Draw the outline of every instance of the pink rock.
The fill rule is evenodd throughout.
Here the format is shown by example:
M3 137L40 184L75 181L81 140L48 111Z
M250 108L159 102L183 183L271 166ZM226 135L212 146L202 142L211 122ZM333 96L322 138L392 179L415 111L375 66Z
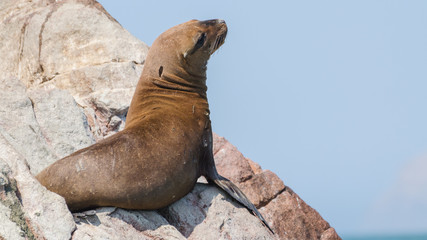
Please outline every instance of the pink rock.
M255 174L261 173L262 171L262 170L261 166L257 163L248 158L245 159L248 161L248 162L252 170Z
M226 144L228 142L225 138L220 136L215 133L213 133L213 153L216 154L222 146Z
M341 239L336 232L334 228L330 227L330 228L323 232L321 236L320 240L339 240Z
M252 177L254 173L250 165L244 156L237 149L237 148L223 138L218 141L214 141L214 153L215 163L217 168L221 175L236 183L242 182Z
M331 231L335 232L335 230L331 230L329 223L324 220L317 211L309 206L296 194L289 188L286 188L286 190L280 194L266 205L266 206L259 209L261 213L271 225L273 229L280 238L287 239L320 239L324 233L324 239L341 239L337 234L333 235ZM337 238L332 238L336 235Z
M286 188L283 182L277 175L272 172L268 170L264 170L264 171L260 173L255 175L250 179L240 184L239 185L248 197L257 208L264 206L273 199Z
M214 135L215 162L219 173L234 182L248 197L260 211L280 239L341 239L335 231L335 229L330 227L328 222L323 219L318 212L308 205L296 194L288 187L284 185L283 181L275 174L268 170L262 170L260 165L245 157L232 145L225 138Z

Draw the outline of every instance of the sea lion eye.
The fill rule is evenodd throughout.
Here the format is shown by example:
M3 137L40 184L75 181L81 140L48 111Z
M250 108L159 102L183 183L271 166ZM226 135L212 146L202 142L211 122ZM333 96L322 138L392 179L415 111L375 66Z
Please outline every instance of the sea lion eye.
M204 34L201 34L195 45L194 50L194 51L202 47L204 44L206 40L206 33L202 33Z
M206 33L202 33L198 38L197 42L196 42L194 47L189 51L185 53L184 54L184 58L185 58L189 55L193 54L199 49L203 46L206 41Z

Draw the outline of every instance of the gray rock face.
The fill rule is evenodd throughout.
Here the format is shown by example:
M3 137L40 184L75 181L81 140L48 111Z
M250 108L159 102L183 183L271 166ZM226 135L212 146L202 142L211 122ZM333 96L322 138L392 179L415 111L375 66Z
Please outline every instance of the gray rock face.
M47 143L51 148L57 158L62 158L77 150L88 146L94 143L93 136L90 131L90 127L87 123L87 119L83 111L76 103L74 99L67 91L58 89L42 90L44 89L36 89L29 92L29 98L33 104L34 116L37 122L41 132ZM62 141L64 139L68 139L66 142Z
M312 209L305 204L302 212L295 207L294 201L302 201L288 189L274 173L262 169L255 163L247 159L223 138L215 136L215 159L221 173L231 179L242 188L255 203L277 233L274 237L258 219L214 186L198 183L192 192L172 205L156 211L132 211L112 207L96 209L96 214L78 220L73 218L62 197L48 191L35 180L34 175L55 161L118 131L124 127L126 115L133 92L142 70L148 47L125 30L94 0L66 0L62 1L46 0L1 0L0 5L0 55L2 59L0 67L0 157L0 239L278 239L293 239L300 236L308 236L307 239L340 239L334 230ZM287 219L299 219L296 231ZM279 208L287 209L284 214Z
M65 89L73 96L75 100L83 109L93 123L92 133L96 139L100 139L107 135L112 130L120 130L123 126L122 122L117 123L117 118L124 119L129 104L128 100L133 94L134 88L140 76L148 46L137 39L124 29L96 1L86 0L64 1L45 1L5 0L0 2L1 16L3 20L0 26L0 55L4 60L0 66L0 72L6 73L1 77L7 79L16 78L20 80L25 89ZM116 115L115 129L111 129L109 122Z
M73 230L76 228L71 214L66 207L65 200L57 194L50 192L44 187L37 182L30 172L24 158L0 135L0 210L0 219L4 219L5 227L0 227L0 236L9 239L33 239L43 237L47 239L69 239Z
M249 237L252 239L275 239L267 228L257 218L252 215L248 215L248 211L244 208L232 200L220 190L214 186L199 183L189 194L182 199L161 211L162 215L186 237L189 239L244 239Z
M88 217L79 224L76 231L73 234L73 239L145 239L185 239L179 231L168 223L162 216L155 211L137 211L125 210L112 207L98 208L96 215Z
M26 89L18 79L14 78L10 78L8 79L0 79L0 84L7 87L0 90L0 99L2 103L0 106L0 132L4 139L20 154L25 158L33 174L37 173L50 164L54 162L58 158L52 150L43 134L35 115L31 99L27 96Z

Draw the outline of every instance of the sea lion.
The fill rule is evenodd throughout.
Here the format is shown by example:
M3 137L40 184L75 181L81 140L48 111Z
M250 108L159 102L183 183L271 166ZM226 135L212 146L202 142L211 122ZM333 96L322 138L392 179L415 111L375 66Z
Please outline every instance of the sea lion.
M209 182L217 185L261 219L266 226L271 229L252 203L248 199L232 182L217 173L213 157L211 124L209 116L209 108L206 93L206 71L208 59L224 42L227 32L226 22L222 20L210 20L204 21L192 20L176 26L163 33L155 40L148 53L143 71L130 105L124 130L93 145L78 151L52 164L36 176L40 183L50 190L64 197L70 211L78 211L100 206L114 206L129 209L141 209L146 210L162 208L180 199L192 190L198 178L203 175Z

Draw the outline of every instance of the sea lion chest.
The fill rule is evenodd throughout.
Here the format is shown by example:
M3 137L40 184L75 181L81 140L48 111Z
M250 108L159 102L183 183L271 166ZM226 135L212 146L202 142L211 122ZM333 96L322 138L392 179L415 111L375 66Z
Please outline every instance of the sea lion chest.
M124 154L115 159L121 159L121 164L116 162L117 170L111 174L117 181L119 186L130 180L134 189L123 193L133 200L131 205L142 204L144 209L164 207L187 194L193 187L200 174L200 162L204 155L206 146L204 137L209 118L207 110L195 104L180 104L180 106L160 106L150 109L149 113L142 116L138 123L126 128L122 134L125 138L114 151L118 154Z

